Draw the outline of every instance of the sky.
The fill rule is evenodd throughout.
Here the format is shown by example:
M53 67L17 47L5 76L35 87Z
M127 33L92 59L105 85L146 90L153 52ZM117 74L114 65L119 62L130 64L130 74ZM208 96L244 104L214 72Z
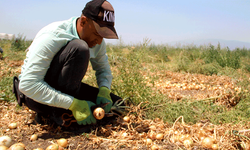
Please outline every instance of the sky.
M176 43L178 40L183 42L212 39L224 41L239 41L247 43L250 45L250 0L109 0L115 10L115 27L119 36L119 40L105 40L109 43L122 43L131 45L135 44L142 43L147 39L151 41L151 43L158 44ZM5 33L18 35L19 34L26 36L26 39L33 39L39 30L50 23L57 21L66 20L72 17L77 17L81 15L81 12L85 5L90 0L5 0L0 0L0 33Z

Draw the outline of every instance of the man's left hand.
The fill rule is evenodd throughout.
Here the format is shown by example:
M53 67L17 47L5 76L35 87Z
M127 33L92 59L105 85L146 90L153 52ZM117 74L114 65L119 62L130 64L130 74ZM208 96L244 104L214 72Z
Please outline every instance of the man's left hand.
M104 107L105 112L108 113L110 111L113 104L112 100L110 96L110 90L106 87L100 87L99 90L99 92L97 96L96 103L97 104L110 103Z

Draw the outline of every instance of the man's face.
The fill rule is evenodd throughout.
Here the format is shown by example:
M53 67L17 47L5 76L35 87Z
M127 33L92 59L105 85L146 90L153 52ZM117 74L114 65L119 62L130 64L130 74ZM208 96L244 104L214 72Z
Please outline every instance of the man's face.
M104 38L100 36L96 30L94 24L93 25L93 20L89 19L88 19L84 27L83 28L83 33L81 39L85 41L86 43L87 41L87 43L90 48L95 46L97 44L101 44L101 43L103 39Z

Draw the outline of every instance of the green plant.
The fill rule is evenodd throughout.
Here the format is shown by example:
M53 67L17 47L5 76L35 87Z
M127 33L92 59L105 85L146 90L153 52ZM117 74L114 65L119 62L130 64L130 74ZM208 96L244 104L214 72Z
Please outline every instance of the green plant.
M119 45L107 45L107 53L114 78L112 84L112 92L124 98L129 97L131 103L137 105L142 102L145 102L143 114L145 118L149 118L152 119L156 117L162 118L165 122L173 123L179 116L183 116L186 122L194 123L206 120L208 120L213 123L224 123L237 122L249 120L250 111L249 108L249 95L244 95L236 106L229 109L225 106L218 105L210 101L198 101L196 102L189 99L185 99L180 101L176 101L170 100L166 94L161 93L161 91L157 89L156 82L165 82L160 80L162 76L166 75L165 72L170 70L174 71L212 75L226 75L232 77L232 80L237 80L242 88L242 90L250 90L249 82L250 50L244 49L238 49L231 51L228 49L222 49L219 44L216 49L213 45L197 47L193 45L181 46L177 47L166 45L160 45L150 44L150 39L144 39L144 42L137 45L124 45L121 41ZM11 41L0 41L0 45L4 50L7 57L3 59L8 59L12 61L19 60L24 60L26 54L23 47L27 47L29 42L22 36L20 37L25 40L19 46L11 44ZM0 98L9 101L16 100L12 92L12 76L18 74L11 74L7 72L0 78ZM93 69L89 69L89 74L81 81L97 87ZM0 60L1 64L5 65L4 60ZM19 48L23 50L16 50L14 47Z
M18 37L12 40L11 49L14 51L22 51L26 50L31 43L31 41L27 41L25 36L21 35L23 34L18 34Z
M205 63L208 64L216 62L217 63L222 67L231 67L235 69L241 68L240 67L240 56L241 50L239 49L235 49L237 50L232 51L227 48L228 49L222 49L220 48L220 44L218 44L218 48L216 48L212 45L210 45L209 49L205 50L202 55L202 59L204 59Z

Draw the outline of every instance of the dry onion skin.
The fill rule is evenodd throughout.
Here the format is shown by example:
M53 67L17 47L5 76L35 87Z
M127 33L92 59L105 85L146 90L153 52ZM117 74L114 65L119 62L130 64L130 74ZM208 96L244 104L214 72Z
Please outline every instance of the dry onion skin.
M0 146L4 146L9 147L11 144L12 139L8 136L4 136L0 137Z
M93 111L93 113L94 117L99 120L102 120L100 119L104 118L105 114L105 112L103 108L99 107L97 108Z

